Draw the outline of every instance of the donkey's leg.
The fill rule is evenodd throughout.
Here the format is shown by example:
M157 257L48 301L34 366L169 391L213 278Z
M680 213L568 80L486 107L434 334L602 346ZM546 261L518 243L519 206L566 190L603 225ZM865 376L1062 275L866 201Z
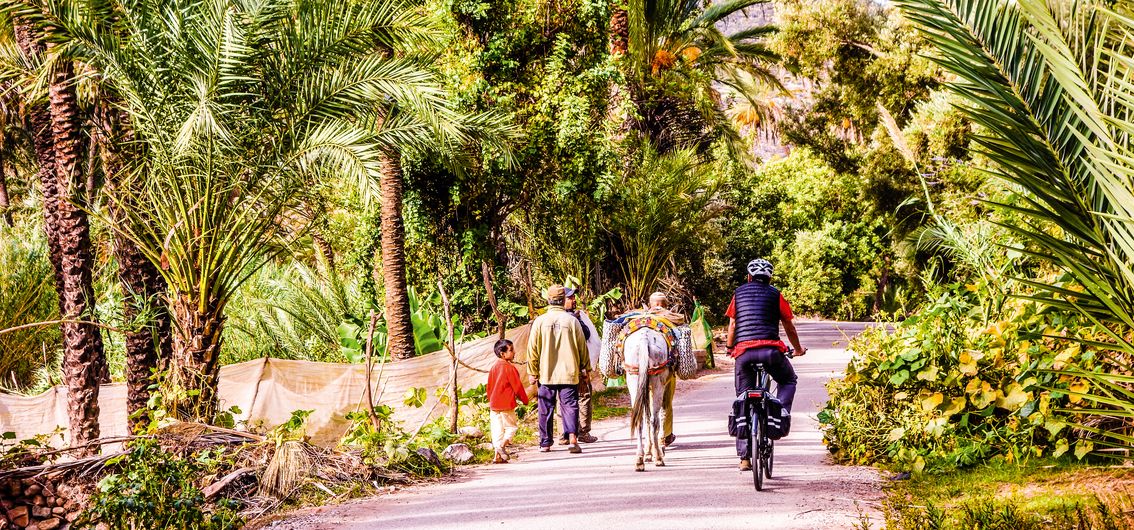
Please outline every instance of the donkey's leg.
M664 447L661 440L662 432L661 428L662 424L662 414L664 394L664 374L651 377L650 403L651 417L650 425L651 429L650 435L651 451L654 456L654 462L656 466L661 467L665 465L664 460Z
M631 439L635 444L636 448L636 457L635 470L640 472L645 471L644 460L644 451L642 437L642 425L640 422L637 426L631 425L630 433ZM635 404L642 397L638 395L639 383L638 376L633 374L626 374L626 382L630 398L630 408L633 412Z
M634 435L636 443L636 454L635 471L641 472L645 471L644 458L644 453L645 449L644 445L643 434L644 425L639 424L637 431Z
M649 440L653 431L654 415L651 405L653 393L653 389L651 383L647 382L647 395L639 398L647 400L642 404L644 416L642 422L640 434L642 441L642 448L641 452L644 454L644 462L649 462L655 460L655 455L652 445ZM653 376L647 376L652 380Z

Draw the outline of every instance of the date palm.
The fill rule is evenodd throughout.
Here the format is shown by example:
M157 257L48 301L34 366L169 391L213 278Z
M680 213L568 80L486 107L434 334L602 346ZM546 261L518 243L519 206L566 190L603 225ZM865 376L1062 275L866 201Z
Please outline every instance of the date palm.
M121 188L131 197L116 199L131 221L115 226L136 242L169 285L174 345L166 396L183 417L209 419L216 413L216 386L226 304L250 274L303 233L292 213L315 180L329 170L353 179L377 181L382 174L381 153L436 145L438 136L461 137L465 135L437 82L417 54L435 40L435 27L416 4L399 0L364 2L317 0L149 0L78 3L48 2L42 24L59 28L65 42L95 70L119 98L139 143L137 158L131 162L133 178Z
M73 62L66 58L48 62L47 58L55 44L50 40L56 35L49 29L21 18L13 20L4 18L4 31L14 36L20 54L9 48L4 75L10 80L9 90L19 86L27 110L31 141L37 164L37 174L41 189L45 229L61 314L67 321L61 324L63 343L62 372L68 391L68 411L72 444L81 445L99 436L98 415L99 384L109 379L100 330L93 322L95 302L93 279L94 257L86 201L89 196L83 161L87 153L83 127L84 116L78 101ZM92 445L78 454L87 454L96 450Z
M779 91L785 90L773 70L779 58L764 45L764 39L776 30L773 26L761 25L726 34L720 27L723 21L750 7L765 4L768 0L730 0L703 5L700 0L626 0L624 7L627 23L617 25L626 31L624 68L628 98L634 109L623 118L622 129L640 131L664 152L686 146L704 146L721 135L739 145L739 138L723 111L719 87L724 87L746 101L752 110L764 118L769 117L767 101L762 97L769 87ZM675 82L691 87L687 94L671 94ZM611 43L622 43L622 36L611 35ZM622 17L617 6L612 16Z
M169 357L169 324L160 297L164 295L164 284L156 270L137 249L137 245L120 233L114 235L113 248L124 293L124 315L131 324L125 332L128 403L128 412L132 415L147 404L152 383L151 376L161 360ZM120 152L135 144L128 137L129 127L120 110L111 107L109 94L100 93L98 84L88 83L79 91L84 95L78 105L83 111L83 137L90 138L91 148L83 151L80 165L87 171L87 179L77 183L84 186L74 192L89 200L97 192L113 194L124 166ZM54 73L44 65L53 62L71 61L72 56L57 53L43 56L44 47L26 42L36 55L22 54L14 42L16 31L0 32L0 64L10 88L24 85L33 89L43 82L38 79ZM29 106L35 109L35 101L13 88L2 93L3 136L0 140L7 155L18 155L22 139L32 136L33 130L24 114ZM27 37L53 28L35 27L25 18L19 33ZM18 156L5 156L3 162L18 163ZM7 9L20 9L18 4L4 3ZM95 186L96 176L102 176L103 186ZM72 84L81 84L83 79L73 78ZM52 164L55 160L53 153L46 153ZM89 423L94 423L96 414L92 411Z
M1127 2L1045 0L900 0L896 3L938 50L937 62L956 77L949 86L967 101L962 110L987 133L974 138L981 151L997 164L994 174L1022 191L1015 203L1001 205L1022 219L1008 227L1028 242L1024 250L1055 265L1074 280L1070 285L1029 282L1041 292L1040 300L1100 324L1111 340L1088 344L1112 353L1106 357L1107 373L1068 373L1094 385L1082 397L1095 404L1094 409L1078 410L1095 416L1094 426L1081 426L1099 435L1098 443L1134 448L1134 378L1129 377L1134 346L1127 335L1134 327L1134 143L1134 90L1128 80L1134 69L1130 44L1134 29Z

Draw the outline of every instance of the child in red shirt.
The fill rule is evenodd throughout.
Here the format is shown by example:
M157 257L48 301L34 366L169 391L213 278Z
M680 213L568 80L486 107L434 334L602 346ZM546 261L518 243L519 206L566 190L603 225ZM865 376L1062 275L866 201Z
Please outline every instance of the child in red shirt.
M502 338L494 345L494 352L499 359L490 371L487 386L487 392L490 408L490 424L493 444L495 450L494 463L506 463L509 459L506 448L518 429L518 419L515 409L517 399L526 405L529 401L526 391L521 383L518 371L511 363L515 353L512 341Z

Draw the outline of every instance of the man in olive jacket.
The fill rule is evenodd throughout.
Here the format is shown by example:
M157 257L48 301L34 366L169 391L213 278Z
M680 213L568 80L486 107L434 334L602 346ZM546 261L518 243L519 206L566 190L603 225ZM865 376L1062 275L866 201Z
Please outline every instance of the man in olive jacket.
M561 400L561 410L565 432L569 437L569 453L581 453L577 438L579 413L577 386L580 379L586 377L590 366L584 334L578 319L564 310L565 290L562 285L553 285L548 288L547 295L549 305L546 312L535 319L532 323L528 341L528 370L533 382L539 386L537 392L541 451L548 452L553 444L554 414L557 400Z

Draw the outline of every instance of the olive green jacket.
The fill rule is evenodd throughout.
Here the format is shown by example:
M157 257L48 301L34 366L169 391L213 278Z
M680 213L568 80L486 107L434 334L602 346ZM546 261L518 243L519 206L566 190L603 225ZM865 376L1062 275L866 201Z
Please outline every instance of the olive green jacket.
M529 336L527 353L529 374L534 377L538 376L540 385L566 384L575 385L580 381L580 374L590 369L590 363L586 342L581 325L577 318L558 306L549 306L547 312L539 316L532 322Z

